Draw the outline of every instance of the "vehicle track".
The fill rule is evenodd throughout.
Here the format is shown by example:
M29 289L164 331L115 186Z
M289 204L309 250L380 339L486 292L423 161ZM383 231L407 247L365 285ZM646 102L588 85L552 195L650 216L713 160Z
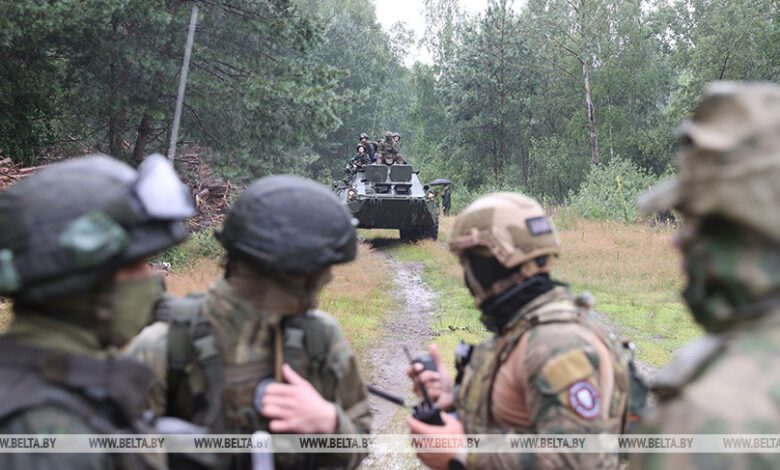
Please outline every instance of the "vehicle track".
M403 397L409 405L416 401L406 370L409 361L402 350L405 345L414 355L423 353L426 343L435 336L431 327L436 295L422 280L423 263L417 262L398 261L380 249L392 241L379 239L372 242L377 256L384 256L393 270L397 311L391 312L382 326L383 333L376 346L367 352L373 367L373 374L369 382L388 392ZM409 411L380 398L371 395L369 402L373 415L372 429L375 434L403 434L407 432L405 419ZM412 454L393 455L385 453L380 450L366 458L362 465L363 469L422 468Z

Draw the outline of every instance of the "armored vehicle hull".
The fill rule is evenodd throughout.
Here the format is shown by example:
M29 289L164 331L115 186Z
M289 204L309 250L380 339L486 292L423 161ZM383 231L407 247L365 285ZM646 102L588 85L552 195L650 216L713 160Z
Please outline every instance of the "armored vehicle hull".
M347 183L337 189L337 194L359 222L359 227L369 229L399 229L401 238L412 240L427 238L436 239L438 235L438 210L433 193L421 184L417 174L413 172L411 165L369 165L353 174Z

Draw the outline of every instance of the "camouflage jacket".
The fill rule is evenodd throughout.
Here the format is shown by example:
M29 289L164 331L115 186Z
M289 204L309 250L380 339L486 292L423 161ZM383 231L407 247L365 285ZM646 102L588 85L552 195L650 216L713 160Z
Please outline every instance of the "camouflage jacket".
M239 424L226 410L235 409L224 400L233 400L251 408L252 393L256 384L262 379L273 374L273 329L270 323L271 316L258 311L238 297L226 281L220 279L209 291L200 304L199 310L208 320L215 344L209 348L215 351L216 373L204 366L205 362L192 358L192 363L182 368L186 376L178 382L186 387L183 394L176 390L168 390L171 383L169 347L171 343L172 325L165 322L157 322L148 327L128 345L127 354L151 365L157 380L149 395L150 406L159 415L169 415L209 427L211 432L248 432L265 428L267 423L261 416L255 415L253 421ZM335 320L324 312L314 311L307 314L308 319L320 325L324 338L320 338L323 349L323 366L314 368L310 358L289 358L285 349L285 360L302 376L311 382L324 398L335 404L338 416L338 427L335 433L348 434L369 433L371 419L365 387L360 376L355 359ZM332 468L353 468L363 459L361 454L327 454L319 457L317 465ZM295 462L280 462L277 455L277 468L293 467L299 464ZM217 318L228 319L227 323L214 320ZM169 402L170 397L175 397L175 401ZM198 359L203 356L199 350Z
M395 155L399 153L397 145L393 142L389 142L385 140L381 140L378 145L377 152L378 153L384 156L389 155Z
M114 357L100 358L33 347L5 335L0 338L0 434L56 435L61 434L103 434L116 433L125 434L142 433L147 430L142 421L143 401L144 394L152 378L149 369L133 361ZM165 456L161 454L60 453L0 453L0 468L17 469L98 469L113 470L158 469L165 468Z
M476 347L466 368L456 401L456 407L467 433L565 434L620 433L623 427L627 408L629 380L627 367L628 357L621 346L589 318L589 311L576 306L571 295L562 287L556 287L523 307L502 333ZM618 456L597 454L551 454L474 453L467 456L467 468L515 469L520 468L618 468Z
M645 434L667 433L682 434L776 434L780 428L780 308L776 308L768 314L740 324L726 333L706 335L681 349L672 363L658 374L653 387L659 399L659 406L643 420L639 433ZM661 469L666 468L720 468L739 469L780 467L780 453L711 454L670 454L648 453L632 455L631 468Z

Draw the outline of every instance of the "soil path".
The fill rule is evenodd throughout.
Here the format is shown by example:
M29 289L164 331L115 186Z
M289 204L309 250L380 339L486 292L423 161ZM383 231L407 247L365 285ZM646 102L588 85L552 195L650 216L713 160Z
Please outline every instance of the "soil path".
M394 271L395 295L398 307L397 311L391 312L384 324L382 337L373 349L367 352L373 367L373 373L370 382L385 391L404 398L408 405L417 402L411 389L411 383L406 374L406 368L409 362L403 350L404 346L408 347L412 355L422 354L427 341L434 336L431 326L436 295L427 287L422 278L423 264L418 262L404 262L396 260L382 251L375 251L376 256L385 256ZM405 417L410 413L392 403L372 395L369 402L373 415L372 428L374 434L390 434L406 433ZM361 467L365 469L382 468L382 469L419 467L412 454L393 456L380 452L368 456Z

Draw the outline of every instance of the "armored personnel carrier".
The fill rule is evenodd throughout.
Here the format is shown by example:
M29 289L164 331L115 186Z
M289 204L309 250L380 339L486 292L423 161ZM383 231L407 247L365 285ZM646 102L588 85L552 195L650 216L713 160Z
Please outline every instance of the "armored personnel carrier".
M359 222L359 228L374 229L399 229L401 238L408 240L416 240L425 238L438 239L438 210L434 193L429 190L427 186L423 186L411 165L403 164L387 165L371 164L355 172L346 183L337 188L337 194Z

